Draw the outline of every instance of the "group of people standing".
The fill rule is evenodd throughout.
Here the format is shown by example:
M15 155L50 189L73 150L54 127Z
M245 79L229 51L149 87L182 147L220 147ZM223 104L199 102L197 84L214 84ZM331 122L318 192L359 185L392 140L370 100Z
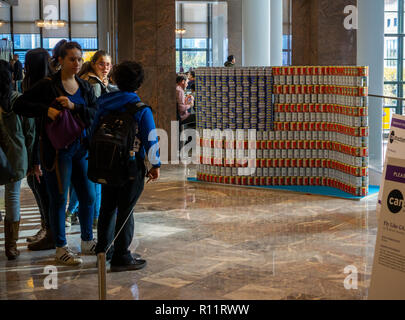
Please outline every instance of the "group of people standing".
M88 179L88 149L91 138L101 117L113 112L125 112L126 104L141 101L136 92L143 82L144 74L142 67L136 62L128 61L115 66L112 73L111 57L104 51L97 51L89 62L83 65L82 49L78 43L63 40L54 47L52 59L46 50L39 48L28 51L25 60L25 76L22 87L22 95L13 90L10 69L5 61L0 61L0 83L8 84L0 88L0 144L6 151L8 160L12 165L15 175L5 186L5 199L6 215L4 223L6 256L11 260L17 258L20 253L17 247L20 219L20 194L21 180L26 177L40 210L41 218L41 228L35 236L27 238L29 251L56 249L55 260L63 265L79 265L83 260L67 246L65 228L74 221L76 207L81 234L81 255L91 255L106 251L111 246L114 236L118 237L106 256L111 262L111 271L137 270L144 267L147 263L137 255L132 255L129 248L133 235L133 223L132 210L142 192L145 175L151 180L156 180L160 173L159 150L153 154L152 168L148 171L144 166L145 154L158 143L153 116L150 108L145 108L133 116L140 128L139 137L141 147L135 156L141 161L138 179L128 181L124 186L114 187L97 184ZM51 123L56 121L65 112L80 120L84 127L79 137L64 148L56 149L52 141ZM98 241L94 238L93 227L97 227ZM121 230L121 234L117 235L114 230ZM110 82L111 73L115 83ZM69 207L66 211L69 193Z

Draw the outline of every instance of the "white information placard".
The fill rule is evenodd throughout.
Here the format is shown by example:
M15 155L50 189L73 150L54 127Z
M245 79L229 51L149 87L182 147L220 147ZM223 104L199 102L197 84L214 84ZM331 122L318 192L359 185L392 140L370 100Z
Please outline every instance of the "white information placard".
M375 249L371 283L369 294L369 299L374 300L401 300L405 299L405 117L399 116L393 116L385 166L379 199L381 207L378 227L378 231Z
M384 164L384 168L382 176L382 180L380 185L380 189L378 197L377 210L378 214L381 210L381 202L383 193L387 163L388 158L405 159L405 128L402 124L405 120L405 116L397 115L393 115L391 125L391 129L387 147L386 155L386 159Z

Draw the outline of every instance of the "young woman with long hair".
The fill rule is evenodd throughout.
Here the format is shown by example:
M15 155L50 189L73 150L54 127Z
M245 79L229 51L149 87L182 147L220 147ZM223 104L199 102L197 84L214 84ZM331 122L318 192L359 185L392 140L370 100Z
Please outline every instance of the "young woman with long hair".
M83 262L67 245L65 229L65 211L69 186L72 182L77 192L79 200L79 215L81 231L81 254L95 254L95 248L96 242L93 238L92 221L95 198L94 190L87 177L88 164L87 157L86 140L89 135L89 130L97 110L96 98L90 84L77 76L82 66L82 50L79 44L75 42L67 42L61 47L59 59L60 70L49 79L42 80L32 88L24 93L16 102L16 110L22 114L31 117L42 117L41 139L42 147L41 163L50 199L50 216L51 228L56 247L56 262L67 265L77 265ZM77 126L80 122L85 128L78 137L73 134L68 137L74 141L62 148L56 147L55 138L58 128L51 129L54 124L61 125L62 121L69 119L75 119ZM67 137L58 135L61 141Z

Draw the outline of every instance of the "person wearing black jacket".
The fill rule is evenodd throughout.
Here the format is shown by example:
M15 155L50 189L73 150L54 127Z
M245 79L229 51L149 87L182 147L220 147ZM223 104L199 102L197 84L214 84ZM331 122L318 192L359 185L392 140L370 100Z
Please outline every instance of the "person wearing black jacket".
M35 197L41 216L41 229L33 236L27 237L28 249L34 251L54 249L55 246L50 226L49 217L49 198L44 177L43 176L40 164L39 132L41 125L41 117L37 117L35 121L36 130L35 135L35 140L33 154L31 163L29 165L29 174L27 178L27 182ZM26 74L22 86L23 92L25 92L35 85L38 81L50 76L51 72L50 63L50 56L47 50L38 47L37 49L29 50L25 57L25 66Z
M41 151L41 165L44 170L44 176L50 198L50 221L56 247L56 262L67 265L77 265L83 263L81 259L67 247L65 228L65 211L69 186L72 181L79 198L79 217L81 229L81 254L95 254L96 242L93 238L92 225L92 217L94 209L95 195L87 176L88 164L87 157L86 140L89 135L89 129L97 111L96 97L90 84L76 76L82 67L82 50L79 44L75 42L67 42L61 47L59 61L61 70L49 78L42 80L23 94L16 102L15 108L16 112L29 117L41 117L40 147ZM80 118L86 128L74 142L62 149L55 150L45 130L46 123L54 121L60 114L62 109L68 109L72 115Z

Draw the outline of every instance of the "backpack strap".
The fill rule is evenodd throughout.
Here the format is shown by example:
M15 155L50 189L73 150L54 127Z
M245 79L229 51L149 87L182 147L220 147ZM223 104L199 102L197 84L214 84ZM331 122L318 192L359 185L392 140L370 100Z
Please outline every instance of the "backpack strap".
M131 103L127 104L125 107L127 111L128 112L132 115L134 115L138 112L141 111L146 108L150 108L151 110L151 107L140 101L140 102L135 103L137 104Z

